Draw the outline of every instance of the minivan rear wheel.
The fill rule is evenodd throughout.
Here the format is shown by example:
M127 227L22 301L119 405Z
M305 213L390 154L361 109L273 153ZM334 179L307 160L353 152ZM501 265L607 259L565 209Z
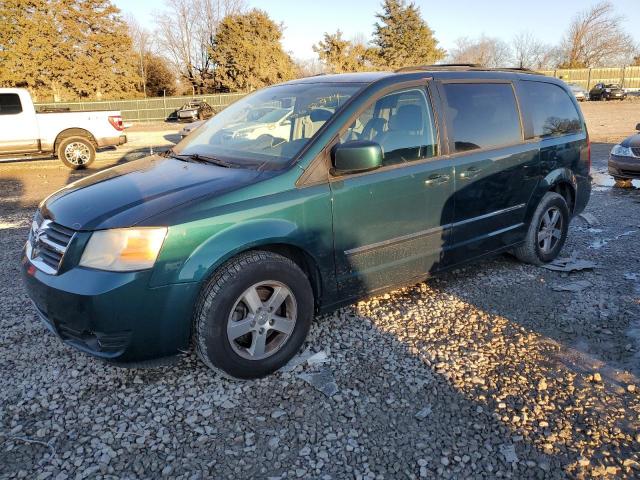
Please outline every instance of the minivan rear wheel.
M212 276L205 286L197 303L194 325L194 338L197 354L206 365L231 377L244 379L257 378L270 374L285 365L299 350L307 335L313 318L313 294L308 278L296 263L284 256L268 251L251 251L231 259Z
M570 214L566 201L562 196L554 192L547 192L542 199L535 211L528 229L524 243L513 252L516 257L524 262L536 265L541 265L552 261L557 257L565 243L567 237Z

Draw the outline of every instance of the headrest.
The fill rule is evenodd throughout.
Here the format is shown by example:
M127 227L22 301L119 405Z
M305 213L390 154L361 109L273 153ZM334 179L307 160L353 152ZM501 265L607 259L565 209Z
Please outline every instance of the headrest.
M424 128L424 124L422 108L417 105L402 105L397 111L389 120L389 130L415 131L419 131Z

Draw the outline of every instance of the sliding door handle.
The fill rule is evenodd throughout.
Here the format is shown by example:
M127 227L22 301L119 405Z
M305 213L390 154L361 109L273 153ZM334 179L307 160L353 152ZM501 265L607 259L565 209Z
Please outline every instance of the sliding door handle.
M471 179L477 177L482 171L482 169L477 167L471 167L461 173L460 174L460 178L463 179Z
M429 176L425 182L424 182L426 186L441 185L446 183L450 180L450 176L445 174L436 174Z

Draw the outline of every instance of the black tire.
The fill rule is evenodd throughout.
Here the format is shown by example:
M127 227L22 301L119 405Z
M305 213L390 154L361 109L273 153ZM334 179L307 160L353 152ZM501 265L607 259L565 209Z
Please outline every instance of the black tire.
M297 264L288 258L272 252L262 251L252 251L241 254L230 260L217 270L204 286L197 303L194 320L194 341L197 354L206 365L230 377L244 379L260 378L274 372L283 366L298 352L308 333L313 318L314 308L313 292L307 277ZM259 282L276 282L287 287L293 298L297 313L294 326L286 339L264 359L247 359L237 351L239 347L228 337L227 328L232 320L231 315L243 304L241 299L246 292ZM253 341L258 327L248 333ZM271 333L276 336L282 334L274 329Z
M62 139L59 144L56 151L57 157L69 168L76 170L86 168L94 162L96 155L96 150L92 141L86 137L78 136L73 136ZM74 157L70 157L70 152L66 149L71 148L75 145L77 146L76 151L81 153Z
M558 255L562 249L566 241L570 217L570 213L565 199L560 195L554 192L547 192L540 202L534 213L526 235L525 242L513 252L516 257L523 262L535 265L541 265L553 261ZM550 211L556 211L560 214L562 223L559 229L560 233L560 238L556 238L554 244L553 242L547 252L542 248L538 240L538 236L543 226L543 217Z

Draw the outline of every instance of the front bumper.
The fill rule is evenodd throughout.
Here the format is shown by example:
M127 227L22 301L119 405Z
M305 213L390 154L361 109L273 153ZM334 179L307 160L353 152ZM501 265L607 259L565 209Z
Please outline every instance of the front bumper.
M34 267L23 252L21 267L24 284L40 318L49 330L61 338L64 343L82 351L101 358L123 362L147 360L168 356L188 348L193 308L198 292L198 283L176 284L154 288L148 286L153 271L129 272L108 272L76 267L58 275L48 275Z
M640 178L640 158L636 157L623 157L614 155L610 155L608 165L608 171L612 176L629 179Z

